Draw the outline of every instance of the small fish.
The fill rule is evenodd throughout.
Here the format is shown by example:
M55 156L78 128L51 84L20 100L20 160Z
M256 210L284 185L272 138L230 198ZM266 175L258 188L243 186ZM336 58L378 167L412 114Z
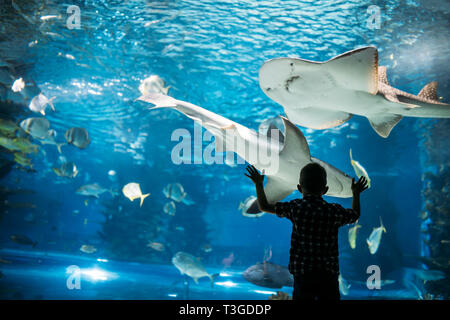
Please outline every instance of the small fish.
M281 288L285 286L289 287L293 287L294 283L293 275L289 271L286 267L276 264L268 262L264 262L262 263L258 263L246 269L242 274L245 279L250 282L258 286L269 288Z
M76 193L82 195L86 196L90 196L94 197L99 198L100 195L106 192L111 192L111 191L101 187L101 186L96 183L92 183L94 184L90 184L84 185L76 190ZM86 202L85 203L87 206Z
M164 244L157 242L149 242L147 245L147 247L149 247L157 251L162 252L166 249L165 248Z
M68 143L73 145L81 149L85 148L89 145L90 141L89 134L87 130L83 128L69 128L65 133L65 137Z
M357 161L353 160L352 155L352 149L350 149L350 155L351 165L353 166L355 173L359 179L362 176L366 177L368 189L371 185L371 181L367 172L363 166Z
M205 252L206 253L212 252L212 248L210 244L204 244L201 248L201 250Z
M14 152L14 157L13 159L15 162L23 167L28 167L32 169L33 169L33 166L30 159L25 156L27 155L17 152L15 154Z
M53 19L60 19L61 17L61 15L44 15L46 16L41 16L40 19L44 21L50 20Z
M356 240L358 228L359 228L362 226L356 223L354 226L355 227L350 228L348 232L348 238L350 246L353 249L355 249L356 245Z
M179 183L174 183L172 184L168 184L163 190L163 192L166 197L176 201L177 202L181 202L187 195L187 194L184 190L183 186Z
M247 211L257 198L253 196L251 196L247 198L242 202L240 202L238 209L244 217L253 218L258 218L264 215L266 213L264 212L260 212L255 214L247 213Z
M38 243L36 241L32 241L31 239L24 235L20 235L16 234L10 236L11 241L23 245L31 245L33 249L34 248L35 248Z
M29 134L33 137L39 139L44 139L53 134L53 131L49 130L50 124L50 123L47 119L43 118L38 118L32 117L26 119L21 122L20 121L20 126L25 132Z
M24 90L25 84L25 83L22 78L18 78L20 79L15 80L11 88L13 92L18 92L22 91L23 88Z
M169 201L171 202L166 203L163 208L163 211L167 214L171 216L174 216L176 211L176 206L174 202L173 201Z
M234 260L234 254L233 252L227 257L222 259L222 264L226 267L230 267Z
M375 227L367 240L366 240L371 254L375 254L377 251L380 244L381 239L382 235L383 232L387 232L382 222L381 217L380 218L380 227L376 228Z
M341 274L339 274L338 280L339 284L339 288L340 292L344 295L348 295L349 294L349 290L351 286L351 285L347 283L347 281L343 278Z
M204 267L198 259L192 255L188 253L182 252L180 251L175 254L172 259L172 262L174 265L181 273L191 277L196 283L198 283L198 279L204 277L209 277L211 282L211 286L213 286L213 282L217 274L211 275L206 271Z
M162 93L166 95L167 95L170 88L170 86L166 87L164 87L164 82L159 76L155 75L151 75L151 76L143 80L139 86L139 90L143 96L147 95L151 93Z
M89 202L89 199L85 199L84 201L84 205L87 206L88 206Z
M53 170L58 176L63 177L72 178L76 177L79 171L77 169L76 165L72 162L64 162L60 168L53 168Z
M31 101L29 107L30 110L34 112L38 112L42 114L43 115L45 115L45 111L47 104L50 105L51 108L54 112L55 110L54 106L52 102L56 97L53 97L49 99L44 95L41 92L40 94L34 97Z
M92 245L82 245L80 249L80 251L85 252L83 253L91 254L96 252L98 250Z
M150 195L150 193L146 194L142 194L142 192L138 183L129 183L123 187L122 191L126 198L127 197L130 201L134 201L136 199L140 198L140 205L142 208L142 205L144 201L144 199Z
M444 279L446 278L445 273L439 270L433 270L415 269L406 269L412 271L415 276L424 281L435 281L439 280Z
M16 131L20 128L12 121L0 118L0 133L3 135L11 137L15 136Z

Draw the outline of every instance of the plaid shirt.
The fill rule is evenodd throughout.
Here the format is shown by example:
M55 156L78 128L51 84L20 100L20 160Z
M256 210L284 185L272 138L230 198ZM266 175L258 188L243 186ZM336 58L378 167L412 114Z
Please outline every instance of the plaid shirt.
M276 215L280 217L285 217L292 221L293 225L291 240L289 271L293 274L303 274L308 271L314 271L318 270L329 271L335 274L339 274L338 247L338 228L346 224L354 223L360 217L354 209L344 209L341 205L334 203L328 203L319 196L310 195L306 195L301 199L296 199L286 203L279 202L275 204Z

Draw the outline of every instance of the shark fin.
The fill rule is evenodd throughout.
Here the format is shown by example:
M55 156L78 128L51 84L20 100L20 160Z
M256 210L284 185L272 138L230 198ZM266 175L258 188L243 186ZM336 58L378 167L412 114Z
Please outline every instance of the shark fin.
M285 117L281 117L284 123L285 129L285 135L284 146L280 153L280 157L283 154L288 159L296 161L304 161L308 162L311 160L310 155L309 147L305 137L301 131L291 122Z
M329 189L326 194L328 196L335 196L348 198L353 196L350 188L351 184L352 178L343 172L331 165L325 162L315 158L311 157L312 162L319 163L325 170L327 174L327 185ZM347 193L342 192L347 189Z
M287 108L285 110L287 117L293 122L301 126L314 129L326 129L330 128L335 127L344 123L350 119L353 115L346 112L336 111L327 110L319 108L310 107L308 108L296 109L295 112L289 112Z
M368 119L371 125L376 132L381 136L385 138L387 138L389 135L394 126L402 119L402 115L390 114L375 114L377 115L372 115L368 117Z
M344 53L333 58L326 62L324 66L329 73L339 82L339 84L349 89L368 92L372 94L376 94L378 90L378 50L374 47L365 47Z
M378 69L378 81L383 83L387 85L390 85L387 79L387 70L386 66L379 66Z
M437 81L433 81L424 86L422 90L419 92L418 96L422 98L429 99L427 100L439 101L437 94Z

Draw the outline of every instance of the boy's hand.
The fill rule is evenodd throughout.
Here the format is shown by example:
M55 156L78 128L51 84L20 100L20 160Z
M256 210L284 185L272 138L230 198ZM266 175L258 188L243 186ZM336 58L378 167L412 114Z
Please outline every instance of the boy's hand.
M351 188L354 195L357 194L359 195L361 193L368 188L367 183L367 181L365 177L361 176L357 182L355 184L355 179L352 179L352 184Z
M255 185L259 184L263 184L265 176L260 174L256 168L252 165L251 166L247 166L247 172L250 174L245 174L245 176L249 177L253 182Z

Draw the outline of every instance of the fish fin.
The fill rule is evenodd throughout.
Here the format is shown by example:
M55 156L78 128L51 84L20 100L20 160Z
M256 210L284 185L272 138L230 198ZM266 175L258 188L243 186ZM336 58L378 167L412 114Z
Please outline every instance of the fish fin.
M267 198L267 201L272 204L273 204L284 199L284 198L288 196L294 191L291 187L287 186L285 182L272 176L268 176L267 178L267 182L264 188L265 193Z
M56 97L55 96L51 98L48 100L48 102L53 111L55 111L55 110L54 106L52 102Z
M353 162L352 154L352 150L351 147L349 151L350 157L351 162Z
M150 109L154 109L168 107L176 107L177 105L177 100L167 95L166 95L159 93L148 93L150 94L142 95L134 101L138 100L149 103L153 104L156 106L150 108Z
M386 233L387 233L387 232L384 225L383 224L381 216L380 217L380 226L381 226L383 231Z
M373 128L381 137L386 138L388 137L391 131L398 122L402 119L402 115L392 114L387 113L385 114L380 114L372 115L367 117L370 123Z
M292 110L285 108L285 112L287 116L291 121L300 126L306 127L314 129L326 129L330 128L335 127L344 123L350 119L353 115L349 113L340 111L334 111L320 108L312 107L298 109Z
M332 74L334 78L338 80L341 85L349 89L368 92L372 94L376 94L378 90L378 50L374 47L363 47L365 48L356 49L337 56L324 63L324 66L328 72Z
M300 162L311 162L309 147L305 137L301 131L291 122L285 117L281 117L284 123L285 129L285 139L284 146L280 153L280 157L283 155L287 156L289 153L289 157L285 157L288 159Z
M141 199L140 204L140 206L141 208L144 201L145 198L151 195L150 194L150 193L143 195L139 198Z
M60 154L62 154L61 146L66 145L63 143L59 144L56 144L57 149Z
M214 279L220 275L219 273L215 273L217 274L209 275L209 276L211 284L211 288L213 287L214 283Z
M41 110L40 113L45 116L45 111L43 110Z
M429 99L427 100L439 101L437 94L437 87L438 83L437 81L433 81L424 86L420 92L419 92L418 96L422 98Z
M378 69L378 81L379 81L387 85L390 85L387 79L387 70L386 66L379 66Z
M196 277L192 277L192 278L197 285L198 283L198 278Z

